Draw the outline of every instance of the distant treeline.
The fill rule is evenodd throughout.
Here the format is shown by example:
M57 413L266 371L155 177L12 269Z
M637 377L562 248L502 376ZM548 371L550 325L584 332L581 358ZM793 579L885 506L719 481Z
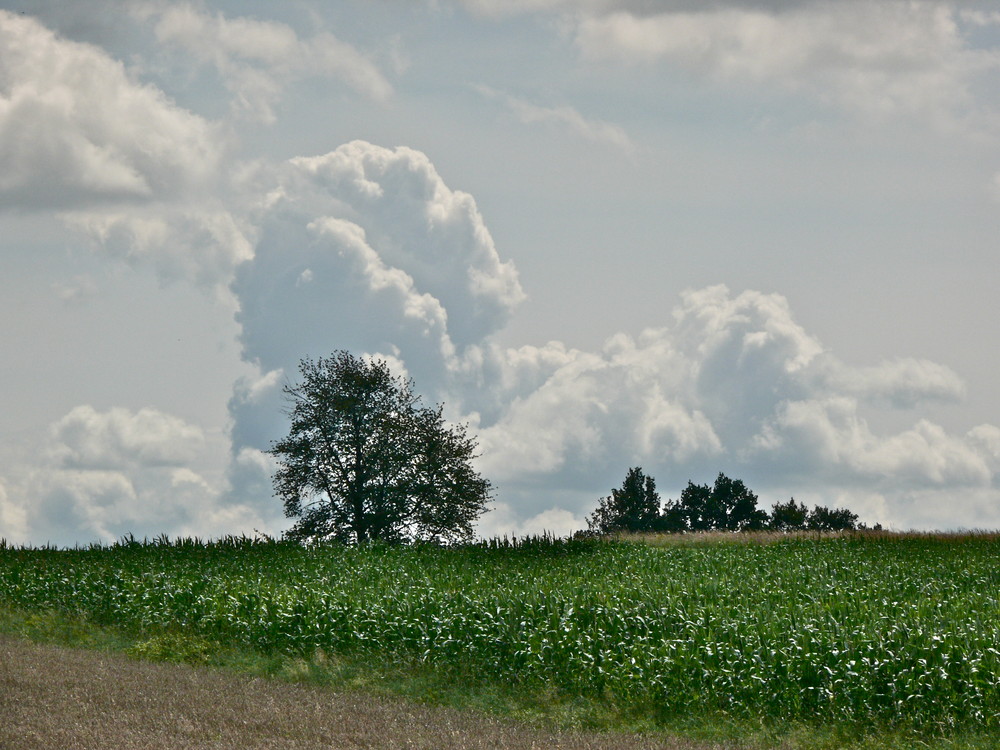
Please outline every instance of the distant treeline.
M600 499L598 507L588 519L588 534L605 534L624 531L636 532L739 531L768 530L788 531L801 530L831 531L850 530L866 527L858 524L858 515L845 508L830 508L817 505L811 510L793 498L786 503L774 503L770 513L758 507L758 497L740 480L734 480L720 472L713 486L695 484L690 481L678 499L662 503L653 477L645 475L639 466L629 470L621 488L612 490L611 495Z

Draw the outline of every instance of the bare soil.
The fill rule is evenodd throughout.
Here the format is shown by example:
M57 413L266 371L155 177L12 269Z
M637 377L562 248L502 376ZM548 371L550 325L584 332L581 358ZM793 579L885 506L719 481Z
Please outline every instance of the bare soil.
M437 750L530 748L626 750L723 750L723 746L629 735L545 731L471 712L421 705L394 699L277 682L198 667L137 661L124 655L40 645L0 636L0 750L99 749L185 750L205 748L355 749L360 748Z

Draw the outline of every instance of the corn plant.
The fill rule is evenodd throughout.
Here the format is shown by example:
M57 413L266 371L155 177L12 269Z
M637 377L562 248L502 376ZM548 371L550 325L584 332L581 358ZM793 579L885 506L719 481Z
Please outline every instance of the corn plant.
M1000 727L1000 538L986 535L959 537L847 536L824 538L814 535L758 544L702 544L655 546L618 541L533 539L460 546L311 546L233 538L212 542L161 539L71 550L0 547L0 601L22 608L54 608L80 613L93 620L149 633L181 627L206 640L265 651L392 654L487 679L597 697L665 718L702 711L744 718L949 731L962 727Z

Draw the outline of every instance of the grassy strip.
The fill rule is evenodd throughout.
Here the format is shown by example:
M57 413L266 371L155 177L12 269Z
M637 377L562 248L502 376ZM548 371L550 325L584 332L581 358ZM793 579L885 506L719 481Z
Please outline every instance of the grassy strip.
M889 542L936 542L951 545L967 543L994 542L1000 539L1000 532L987 530L968 530L947 532L933 531L910 531L902 532L887 530L860 529L837 531L810 531L806 530L784 531L767 530L738 532L722 531L700 531L684 533L644 532L624 532L613 534L609 538L619 541L641 543L649 546L667 548L730 545L765 545L795 541L818 542L834 540L880 541Z
M855 734L844 729L790 724L766 726L720 717L697 715L665 724L653 722L639 710L625 713L604 702L561 694L557 690L516 688L476 676L438 668L415 661L401 664L397 657L390 660L329 654L319 650L307 657L276 653L266 654L228 646L176 628L142 633L96 624L79 615L52 610L30 612L0 604L0 634L46 644L109 652L123 652L137 659L207 666L234 673L315 686L406 698L424 704L475 710L545 728L622 732L642 732L652 735L677 736L715 746L737 746L752 750L986 750L996 749L995 736L967 731L952 737L930 738L905 732Z

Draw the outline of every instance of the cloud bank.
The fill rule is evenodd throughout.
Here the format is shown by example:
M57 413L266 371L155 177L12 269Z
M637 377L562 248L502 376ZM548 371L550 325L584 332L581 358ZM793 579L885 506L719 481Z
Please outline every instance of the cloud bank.
M142 538L161 534L214 536L243 531L273 523L277 514L260 514L245 504L223 502L223 484L199 470L207 453L222 457L225 448L218 436L209 436L199 427L150 407L134 411L116 407L104 412L82 404L52 424L36 465L23 467L0 483L0 535L12 542L71 544L116 540L130 533Z
M41 500L31 511L4 500L5 523L12 529L77 528L105 539L161 523L172 532L238 525L230 531L281 527L270 490L271 459L264 452L286 429L280 386L296 377L297 362L342 348L388 358L432 401L444 401L452 418L470 422L481 440L480 469L499 486L499 507L482 522L483 533L572 530L631 465L642 465L669 495L690 480L708 481L720 470L747 480L767 503L796 497L850 506L868 520L904 526L935 517L937 525L972 526L996 510L1000 428L986 424L956 435L923 418L904 431L879 435L864 418L867 407L908 411L929 403L956 402L964 396L964 382L948 367L924 360L896 358L860 367L846 365L799 325L783 296L716 286L688 291L664 315L664 326L611 337L599 351L574 350L554 341L544 346L502 347L494 340L525 296L514 265L501 259L472 196L449 188L426 155L408 148L389 149L357 140L323 155L256 167L257 202L241 220L256 240L230 275L244 358L258 373L236 383L231 400L230 464L225 482L210 483L192 467L204 438L200 429L155 410L101 412L79 406L53 425L47 454L51 469L31 492ZM946 517L932 507L955 493L977 498ZM142 260L141 244L122 241Z
M709 479L720 469L748 479L764 494L817 492L878 516L868 520L906 524L907 515L895 515L894 498L901 492L992 492L996 479L994 428L986 424L960 436L920 418L902 432L880 435L865 421L866 408L909 410L931 403L957 402L964 397L964 383L951 369L926 360L897 358L859 368L845 364L799 325L783 296L750 291L735 294L722 285L689 291L663 315L668 324L633 336L616 334L597 353L571 349L555 341L543 347L504 348L493 340L524 296L513 265L501 260L471 196L448 189L426 156L406 148L389 149L354 141L320 157L296 158L273 170L274 183L256 217L260 237L254 258L239 267L232 289L239 302L244 356L259 367L260 380L241 384L231 402L236 452L259 451L280 435L280 384L295 377L297 359L341 348L388 357L432 400L444 400L452 417L472 422L482 446L481 469L500 486L501 508L483 527L521 529L529 517L557 526L583 517L597 494L617 483L627 466L641 464L666 488ZM239 486L267 487L263 474ZM954 521L974 525L975 514Z
M800 95L870 121L900 116L923 118L944 130L970 126L983 128L972 91L975 79L997 70L1000 60L995 52L975 49L967 42L970 31L997 24L996 15L929 0L883 0L874 3L833 0L715 0L706 3L681 0L653 3L638 0L521 0L517 2L463 0L464 7L486 18L499 19L532 12L560 17L584 60L594 64L663 65L716 84Z

